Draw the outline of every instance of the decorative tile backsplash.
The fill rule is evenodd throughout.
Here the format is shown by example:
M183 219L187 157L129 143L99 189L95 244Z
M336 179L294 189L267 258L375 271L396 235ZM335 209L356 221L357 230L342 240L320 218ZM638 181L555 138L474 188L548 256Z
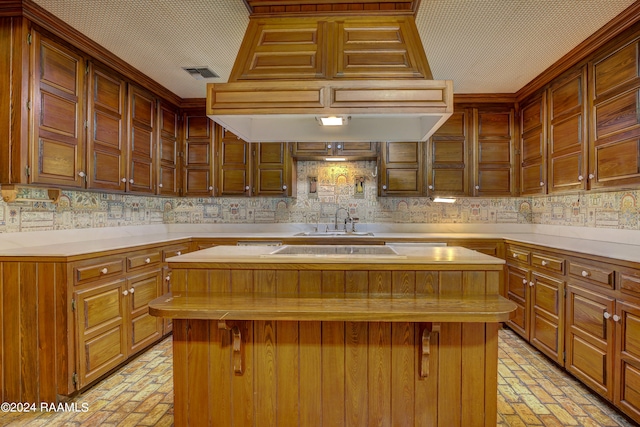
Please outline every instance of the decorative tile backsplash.
M469 223L490 224L503 223L538 224L640 230L640 189L610 192L587 192L557 196L487 198L460 198L453 204L434 203L428 198L377 198L376 162L370 161L334 163L308 161L297 163L297 198L171 198L102 193L86 191L63 191L58 204L42 201L18 201L8 204L0 201L0 233L159 224L288 223L327 224L334 222L334 215L338 207L344 207L362 223ZM46 190L24 188L18 198L46 198Z

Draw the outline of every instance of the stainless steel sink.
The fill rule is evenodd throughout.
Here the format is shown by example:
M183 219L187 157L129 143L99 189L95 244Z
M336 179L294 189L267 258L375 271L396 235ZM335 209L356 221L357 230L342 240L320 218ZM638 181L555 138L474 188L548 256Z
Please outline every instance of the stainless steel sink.
M294 235L295 236L323 237L359 237L374 236L374 233L370 232L355 232L335 231L331 231L323 232L317 231L319 232L301 232Z

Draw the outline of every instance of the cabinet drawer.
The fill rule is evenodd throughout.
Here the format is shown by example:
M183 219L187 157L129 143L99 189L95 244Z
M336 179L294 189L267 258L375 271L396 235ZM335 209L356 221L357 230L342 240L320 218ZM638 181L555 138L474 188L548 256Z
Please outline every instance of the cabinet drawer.
M590 263L571 261L569 267L569 274L600 286L606 287L612 289L614 288L614 270L605 265L595 265Z
M511 246L507 246L506 255L507 260L513 260L527 264L529 264L531 255L529 250L522 248L515 247Z
M563 274L565 269L565 260L561 258L557 258L545 254L533 253L532 252L531 261L532 266L538 267L544 269Z
M186 245L173 246L168 248L163 249L163 261L164 261L168 258L181 255L190 252L190 248L189 245L184 244Z
M162 261L162 253L160 249L149 251L146 252L135 254L127 256L127 270L133 270L141 268L158 264Z
M640 272L636 273L621 272L619 278L619 283L620 291L624 293L640 297Z
M103 259L94 259L77 263L73 266L74 274L74 281L76 285L82 284L89 281L105 277L112 277L121 274L124 270L124 260L120 258Z

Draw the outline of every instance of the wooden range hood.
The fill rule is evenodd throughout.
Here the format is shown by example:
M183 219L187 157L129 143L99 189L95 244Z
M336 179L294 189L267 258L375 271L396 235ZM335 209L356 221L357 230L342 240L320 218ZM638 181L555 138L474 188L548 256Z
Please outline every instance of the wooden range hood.
M228 83L207 85L207 116L248 142L326 141L425 141L447 120L453 111L453 83L449 80L434 80L415 24L413 13L385 13L378 12L369 14L323 14L251 15L251 19ZM330 116L342 117L348 120L345 126L320 126L317 119Z

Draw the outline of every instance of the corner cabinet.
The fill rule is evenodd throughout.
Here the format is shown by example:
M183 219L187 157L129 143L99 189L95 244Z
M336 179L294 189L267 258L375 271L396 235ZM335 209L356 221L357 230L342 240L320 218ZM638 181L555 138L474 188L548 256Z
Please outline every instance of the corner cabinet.
M217 131L216 155L218 189L216 196L263 196L290 197L295 195L295 170L289 144L273 142L263 143L247 143L228 130L216 125Z

